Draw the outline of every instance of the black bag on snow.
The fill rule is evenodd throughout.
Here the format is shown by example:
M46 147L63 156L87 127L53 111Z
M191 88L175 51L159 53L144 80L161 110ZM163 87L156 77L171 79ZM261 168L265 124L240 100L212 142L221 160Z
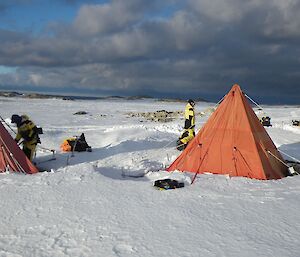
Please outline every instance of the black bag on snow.
M179 188L184 187L184 183L183 182L179 182L176 180L168 179L165 179L161 180L157 180L154 182L154 186L159 188L162 189L166 190Z
M69 145L71 146L71 150L74 151L80 152L87 151L91 151L91 148L86 141L84 134L83 132L80 137L75 140L68 140Z

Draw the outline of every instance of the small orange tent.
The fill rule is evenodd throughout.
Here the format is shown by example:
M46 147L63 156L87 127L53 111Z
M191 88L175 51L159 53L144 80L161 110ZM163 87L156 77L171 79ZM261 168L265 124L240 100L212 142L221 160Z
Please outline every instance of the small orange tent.
M2 124L0 121L0 172L5 172L7 171L12 172L12 171L32 174L38 172L38 170L26 156L22 150L19 147L16 142L11 136Z
M257 117L240 88L239 85L235 84L215 111L193 140L189 143L187 147L182 153L167 169L167 171L179 170L182 171L187 171L195 173L202 173L207 172L217 174L228 174L231 176L240 176L258 179L278 179L287 176L288 172L287 168L275 158L283 161L279 152L264 128L259 121Z

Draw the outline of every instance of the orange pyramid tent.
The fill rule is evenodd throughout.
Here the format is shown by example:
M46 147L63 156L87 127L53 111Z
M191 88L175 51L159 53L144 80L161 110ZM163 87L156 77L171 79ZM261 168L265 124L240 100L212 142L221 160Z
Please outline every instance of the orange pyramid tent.
M19 172L31 174L36 173L39 171L26 156L22 150L19 147L16 142L11 136L2 124L0 121L0 172L7 172L5 171L14 172Z
M283 161L281 156L276 147L255 114L243 93L239 85L235 84L215 111L193 140L189 143L187 147L182 153L167 169L167 171L179 170L182 171L187 171L195 173L202 173L207 172L217 174L227 174L230 176L240 176L258 179L278 179L287 176L288 170L279 160Z

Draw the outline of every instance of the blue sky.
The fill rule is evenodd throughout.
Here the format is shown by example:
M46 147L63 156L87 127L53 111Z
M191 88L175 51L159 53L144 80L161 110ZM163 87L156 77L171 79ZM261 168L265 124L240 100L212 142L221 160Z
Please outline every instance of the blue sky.
M300 17L300 2L296 0L287 1L277 0L264 1L222 0L151 0L97 0L1 0L0 5L0 89L19 91L26 90L44 91L99 95L148 95L156 97L205 98L215 101L222 97L234 83L239 83L245 92L262 102L299 104L300 58L300 51L298 46L300 42Z
M58 1L54 0L50 1L44 0L33 0L31 1L16 1L16 4L9 4L10 1L8 1L4 11L0 17L1 23L3 28L14 30L32 31L40 31L49 24L47 23L56 22L71 22L74 18L80 7L82 1L70 1L68 4L68 1ZM108 1L85 1L91 3L104 3Z
M14 67L0 66L0 74L3 74L12 73L16 72L16 68Z

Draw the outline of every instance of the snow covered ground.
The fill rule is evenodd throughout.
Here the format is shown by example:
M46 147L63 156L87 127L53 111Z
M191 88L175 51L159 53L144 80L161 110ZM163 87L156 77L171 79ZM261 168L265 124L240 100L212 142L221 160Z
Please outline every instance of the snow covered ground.
M152 100L140 100L128 101L124 100L66 101L55 99L34 99L0 98L1 116L8 122L12 114L28 114L36 124L43 127L44 133L41 137L43 147L57 150L55 161L43 162L51 157L51 153L38 149L36 160L40 169L50 171L33 175L13 174L0 174L0 204L1 208L0 231L0 256L73 256L133 256L188 257L192 256L219 257L284 257L300 257L300 176L289 177L274 181L261 181L244 178L231 178L219 175L199 175L194 185L190 186L191 174L177 173L168 174L162 170L180 154L174 147L176 141L181 132L183 120L179 118L171 122L163 123L152 122L141 118L128 116L127 112L149 112L161 110L180 111L184 110L184 103L163 102ZM273 126L266 129L279 149L295 157L300 160L300 128L291 127L291 119L300 119L300 106L265 106L264 110L272 119ZM93 152L75 153L74 157L60 151L59 146L65 138L80 134L84 132L88 143L92 146ZM152 185L154 180L170 176L185 182L185 188L163 191L156 190ZM197 111L203 111L214 104L198 103L196 107ZM207 116L196 120L198 128L206 121ZM87 111L88 115L72 115L79 111ZM143 178L137 176L149 171Z

